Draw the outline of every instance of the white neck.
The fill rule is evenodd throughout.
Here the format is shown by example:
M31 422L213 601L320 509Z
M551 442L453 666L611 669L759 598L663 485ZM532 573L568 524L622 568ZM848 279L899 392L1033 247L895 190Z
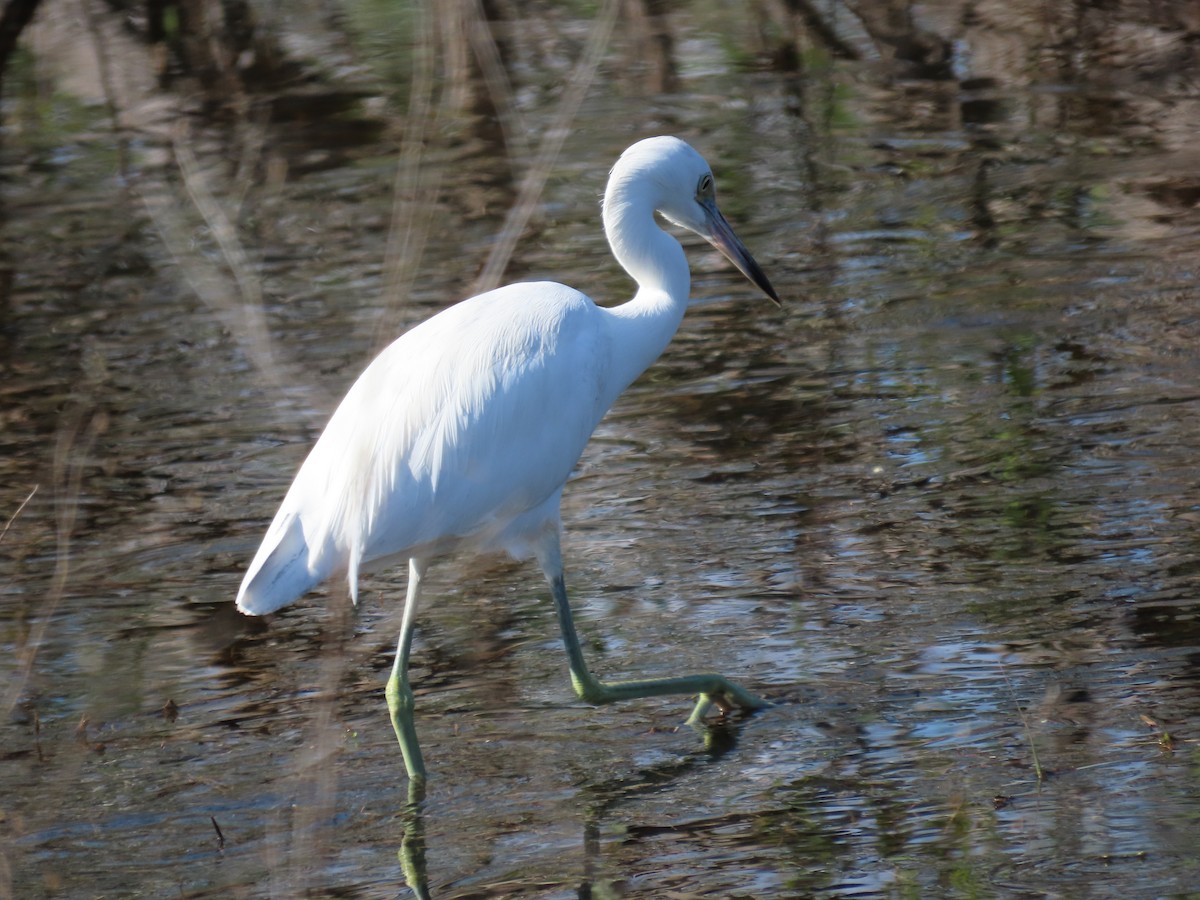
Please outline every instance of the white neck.
M655 198L645 194L646 183L631 184L632 179L610 185L605 197L603 215L606 234L615 257L638 284L638 290L631 300L608 311L613 350L613 361L608 389L610 403L662 353L675 333L686 310L690 289L690 273L683 249L677 240L660 228L655 219Z

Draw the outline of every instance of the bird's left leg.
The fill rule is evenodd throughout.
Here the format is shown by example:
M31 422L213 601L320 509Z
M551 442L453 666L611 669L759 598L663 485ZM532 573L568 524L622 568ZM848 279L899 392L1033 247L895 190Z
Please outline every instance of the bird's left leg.
M688 722L697 725L714 704L724 713L733 708L756 709L768 707L770 703L749 693L723 676L715 673L692 674L668 678L633 681L603 682L591 675L586 664L575 628L566 589L556 528L553 535L546 537L538 550L538 557L551 589L559 619L573 684L578 697L590 703L601 704L627 699L676 694L699 694L697 704Z
M391 719L402 753L410 780L414 785L423 784L427 777L414 723L414 697L408 678L408 665L421 583L426 567L426 561L412 558L409 567L409 577L399 639L393 667L385 691Z

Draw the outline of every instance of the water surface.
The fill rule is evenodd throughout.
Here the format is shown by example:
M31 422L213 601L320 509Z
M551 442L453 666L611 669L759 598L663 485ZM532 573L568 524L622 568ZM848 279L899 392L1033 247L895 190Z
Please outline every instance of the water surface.
M601 676L632 677L717 668L778 705L693 733L685 697L591 709L573 701L548 594L532 564L449 558L433 569L412 665L430 792L414 813L381 693L398 629L403 571L372 577L354 615L336 584L261 622L231 609L238 581L291 477L339 397L374 352L405 327L471 291L590 29L582 13L531 16L506 30L517 130L506 147L477 103L454 108L445 69L419 164L406 170L417 23L353 6L321 61L360 93L336 113L287 92L234 123L197 113L186 90L120 97L128 130L114 134L93 79L79 85L49 32L31 43L24 77L8 80L0 392L0 624L7 719L0 726L0 883L15 896L408 896L417 859L435 897L1191 897L1200 881L1195 832L1200 814L1200 625L1197 618L1200 399L1196 309L1195 42L1169 11L1043 8L1042 27L983 3L969 17L954 3L926 7L906 31L947 49L944 65L847 18L822 39L801 21L730 21L724 5L691 3L661 21L619 25L505 276L564 280L609 303L632 292L604 246L596 204L612 159L635 138L669 131L691 140L715 166L723 208L786 300L777 312L712 252L688 238L697 305L664 358L628 391L598 430L564 496L568 578L587 654ZM323 40L333 25L301 15L288 27ZM664 23L672 39L662 60L642 41Z

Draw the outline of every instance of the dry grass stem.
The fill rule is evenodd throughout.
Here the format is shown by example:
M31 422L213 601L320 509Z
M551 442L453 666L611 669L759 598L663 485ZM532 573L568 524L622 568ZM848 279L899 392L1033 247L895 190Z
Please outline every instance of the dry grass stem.
M38 490L40 485L35 485L29 493L19 505L0 531L0 543L4 539L13 523L25 508Z
M621 5L619 0L606 0L592 26L584 53L573 70L552 121L539 146L538 153L522 181L518 194L497 237L487 261L473 286L472 293L479 293L497 287L508 266L517 243L538 205L544 186L597 71L611 38Z

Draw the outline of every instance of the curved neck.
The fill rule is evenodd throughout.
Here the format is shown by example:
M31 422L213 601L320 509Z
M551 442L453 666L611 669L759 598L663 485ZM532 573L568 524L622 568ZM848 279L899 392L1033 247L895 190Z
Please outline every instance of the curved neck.
M604 200L603 215L605 229L614 257L638 284L638 290L632 299L622 305L608 309L613 355L607 399L609 403L661 355L676 331L686 310L690 291L690 274L685 254L679 242L656 223L654 198L644 193L645 183L638 185L643 194L630 189L629 182L610 184Z
M645 192L645 182L631 184L635 178L610 184L605 196L603 207L604 230L615 258L637 283L640 288L633 302L648 293L662 294L669 303L685 309L690 291L690 272L684 252L679 242L660 227L655 219L655 197Z

